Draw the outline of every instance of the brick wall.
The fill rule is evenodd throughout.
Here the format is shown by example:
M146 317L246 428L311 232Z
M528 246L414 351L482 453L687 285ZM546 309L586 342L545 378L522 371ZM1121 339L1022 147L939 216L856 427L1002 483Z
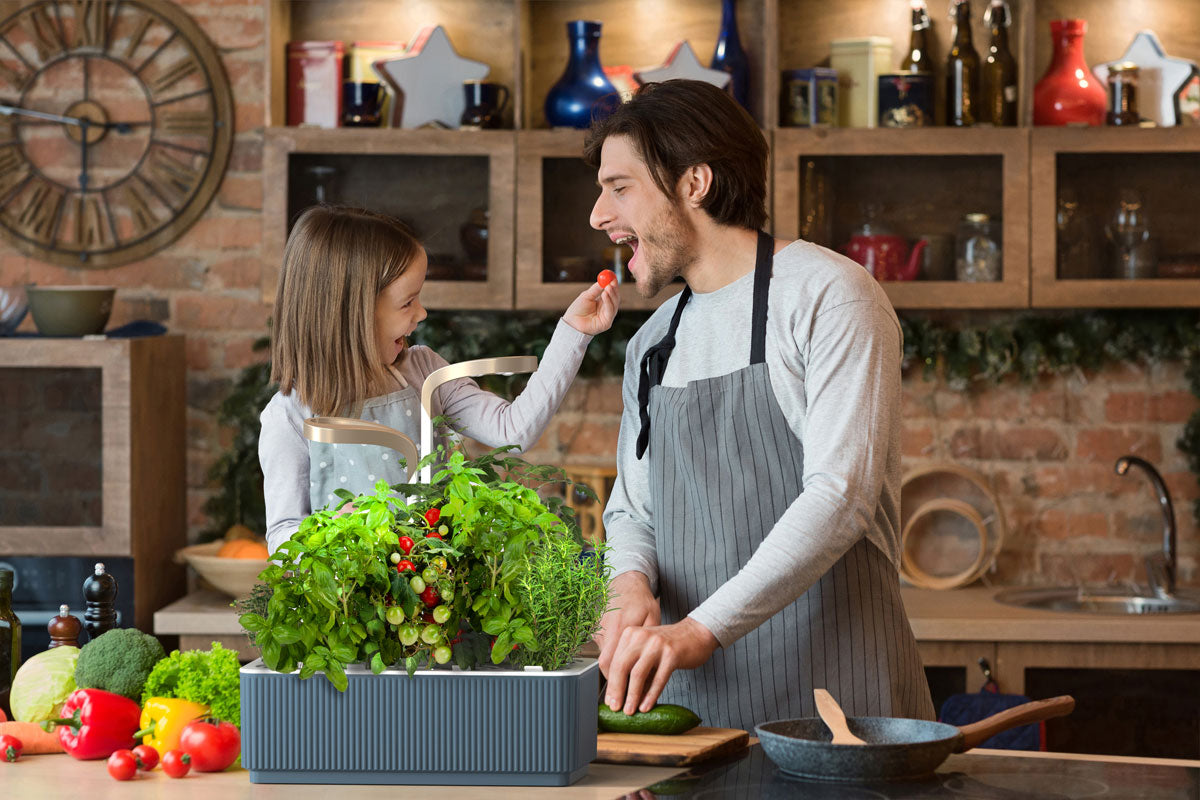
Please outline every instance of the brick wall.
M1198 543L1189 505L1199 491L1174 443L1195 404L1177 367L1144 370L1122 368L1024 386L1014 384L959 394L911 375L905 382L905 454L907 465L949 458L977 468L994 481L1010 520L1010 537L994 578L999 581L1070 580L1074 572L1089 580L1141 578L1140 557L1157 547L1159 523L1154 499L1141 477L1117 478L1111 462L1124 451L1137 453L1160 465L1176 497L1183 577L1196 583ZM259 0L178 0L197 20L221 52L236 101L236 136L230 164L217 198L199 222L173 245L145 261L109 270L88 271L55 267L30 260L0 242L0 285L105 283L119 286L112 326L136 319L157 319L187 336L189 529L193 537L205 524L200 509L211 491L205 478L209 467L229 441L228 432L219 431L212 414L239 370L253 359L251 343L264 333L269 310L260 300L261 170L265 92L263 6ZM549 462L612 463L620 414L619 380L578 381L532 457Z

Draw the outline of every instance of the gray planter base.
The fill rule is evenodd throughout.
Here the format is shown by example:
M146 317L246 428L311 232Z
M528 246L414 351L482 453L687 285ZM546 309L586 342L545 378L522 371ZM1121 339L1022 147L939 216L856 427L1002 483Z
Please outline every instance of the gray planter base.
M578 659L563 670L553 672L488 669L473 671L443 669L421 670L410 678L404 671L388 670L377 676L357 664L347 670L348 689L340 693L320 674L302 681L297 673L283 674L268 670L259 659L241 668L242 761L253 783L566 786L583 778L596 754L599 667L595 659Z

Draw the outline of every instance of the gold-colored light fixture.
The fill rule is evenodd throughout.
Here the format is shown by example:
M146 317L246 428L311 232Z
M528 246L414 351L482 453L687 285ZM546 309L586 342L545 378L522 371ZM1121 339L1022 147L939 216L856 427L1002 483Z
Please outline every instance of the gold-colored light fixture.
M338 417L318 417L308 419L303 423L303 436L313 441L331 444L365 444L386 447L396 451L404 458L406 470L406 480L411 478L417 467L420 457L416 445L410 437L391 427L366 420Z

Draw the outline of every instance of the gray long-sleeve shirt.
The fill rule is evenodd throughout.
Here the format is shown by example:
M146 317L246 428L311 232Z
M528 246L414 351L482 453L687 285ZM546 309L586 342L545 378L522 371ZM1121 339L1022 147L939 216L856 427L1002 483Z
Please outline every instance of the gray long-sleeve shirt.
M435 411L457 421L459 431L491 447L517 445L522 451L535 445L560 405L577 372L591 336L581 333L561 319L536 371L521 394L511 403L481 388L471 379L460 379L441 386L434 393ZM276 393L260 415L262 425L259 443L259 456L264 478L268 549L272 552L298 529L301 523L311 512L309 443L302 434L304 420L314 415L293 393L287 395ZM411 348L398 369L400 383L416 387L405 408L390 406L392 413L403 409L406 419L369 418L401 429L419 419L419 389L427 376L448 363L429 347L417 346ZM403 473L396 475L392 483L403 482ZM368 412L372 404L368 400L363 409Z
M861 266L842 255L799 240L775 254L768 306L766 356L772 388L793 432L804 446L804 488L741 570L689 614L712 632L722 645L727 647L802 595L864 535L895 564L899 564L900 420L902 337L897 318L882 288ZM623 387L624 409L618 443L618 476L603 517L614 576L633 569L645 573L657 594L658 569L654 535L654 510L649 491L649 452L639 461L635 453L639 428L637 393L642 354L665 335L677 301L666 301L629 343ZM720 376L748 366L750 352L753 272L716 291L692 296L682 315L662 385L682 386L691 381Z

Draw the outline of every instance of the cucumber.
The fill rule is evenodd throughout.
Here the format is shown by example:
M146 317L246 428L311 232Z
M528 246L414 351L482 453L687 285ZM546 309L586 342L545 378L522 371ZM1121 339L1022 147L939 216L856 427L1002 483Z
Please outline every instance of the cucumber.
M675 735L683 733L697 726L701 720L694 712L684 706L669 704L658 704L647 712L636 712L632 715L627 715L622 711L612 711L605 703L600 703L598 710L599 730L613 732Z

